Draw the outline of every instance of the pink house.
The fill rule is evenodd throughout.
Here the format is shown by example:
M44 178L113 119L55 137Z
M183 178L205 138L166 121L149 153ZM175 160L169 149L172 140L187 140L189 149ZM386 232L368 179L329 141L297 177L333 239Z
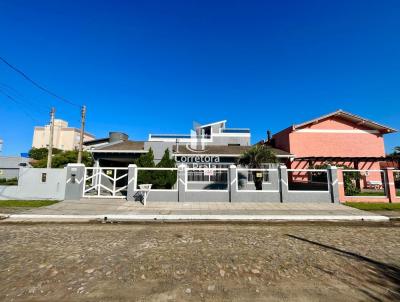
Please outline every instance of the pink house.
M276 147L284 150L294 155L294 160L287 164L293 169L302 169L320 164L327 163L339 165L345 165L357 169L380 169L381 165L386 159L383 135L390 133L396 132L396 130L350 113L340 110L334 112L301 124L291 126L273 135L272 139L272 143Z
M388 166L384 145L384 135L390 133L396 132L396 130L378 123L344 111L340 110L320 117L285 129L272 136L271 144L275 147L284 150L294 155L291 161L286 163L289 169L305 169L314 167L324 164L329 164L339 166L345 166L349 168L360 170L372 170L374 171L361 172L362 179L356 185L361 188L367 188L374 184L378 185L383 183L383 172L376 171ZM297 181L309 181L309 175L304 172L293 172L293 178Z

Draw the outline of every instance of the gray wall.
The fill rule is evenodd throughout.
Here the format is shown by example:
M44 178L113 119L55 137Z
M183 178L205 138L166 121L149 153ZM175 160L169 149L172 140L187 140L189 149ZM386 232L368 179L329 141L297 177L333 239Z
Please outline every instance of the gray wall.
M19 170L21 166L21 165L25 165L26 167L30 167L29 163L30 159L28 158L16 156L0 156L0 178L7 178L5 179L15 178L19 176Z
M333 168L336 172L336 167L332 167L328 169L328 185L329 191L290 191L288 187L288 178L287 169L284 165L280 167L281 179L281 194L282 202L320 202L322 203L337 202L338 204L339 200L338 195L334 194L331 194L332 183L337 182L337 178L332 178L333 175L338 175L331 172Z
M209 143L206 144L211 145L222 145L235 144L239 144L242 146L250 146L250 137L242 137L224 136L213 136L213 141Z
M263 183L263 190L259 191L255 190L254 183L245 183L240 190L238 186L237 169L234 165L230 166L228 176L228 184L227 188L205 189L206 183L186 182L186 166L181 164L178 168L178 191L150 191L147 201L202 202L217 202L221 201L230 202L275 202L279 203L296 202L318 202L325 203L338 202L337 186L332 184L337 183L337 175L335 166L327 170L330 176L329 191L288 191L288 185L287 167L281 166L276 170L270 171L268 183ZM134 186L134 179L137 174L135 165L130 165L130 184L128 187L128 200L136 201L140 199L141 194Z
M37 199L46 199L63 200L65 196L66 172L66 168L62 169L52 169L20 168L18 186L0 186L0 199L4 200L7 199L28 199L32 200ZM42 174L46 172L46 181L42 183Z
M19 168L0 168L0 178L10 179L14 178L18 178L19 172Z
M149 150L151 146L154 154L154 161L156 165L161 159L164 154L165 150L168 149L170 150L170 154L172 157L172 149L175 144L176 143L170 142L166 142L146 141L144 145L144 150Z
M236 176L237 175L236 166L230 166L228 176L228 181L229 187L225 190L204 190L204 184L186 183L186 166L181 164L178 168L178 185L176 190L151 191L147 201L196 202L216 202L220 201L231 202L321 202L325 203L338 202L337 172L335 167L328 168L329 178L329 191L324 192L318 191L289 191L287 170L285 166L280 166L277 171L270 172L269 182L265 184L262 191L257 191L253 189L254 184L250 183L245 184L245 190L238 190L237 184L238 180ZM73 164L63 169L46 169L24 168L20 168L19 181L18 186L0 186L0 199L54 199L58 200L67 199L80 199L83 191L83 177L85 169L83 165ZM137 167L131 164L128 169L128 178L129 182L127 196L127 200L136 200L140 197L140 193L134 186L137 173ZM42 183L42 173L47 173L46 181Z
M18 186L0 186L0 200L19 199L18 196Z
M254 182L247 182L247 176L245 171L237 171L238 178L233 178L231 184L231 202L277 202L277 203L281 202L281 201L281 200L279 170L269 171L269 177L268 182L264 182L262 185L262 190L258 192L255 188ZM237 167L232 165L230 168L230 175L235 176Z

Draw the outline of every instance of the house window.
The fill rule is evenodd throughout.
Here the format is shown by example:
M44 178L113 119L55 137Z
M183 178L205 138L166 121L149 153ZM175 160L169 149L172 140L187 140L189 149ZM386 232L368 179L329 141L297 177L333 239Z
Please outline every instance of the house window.
M41 182L44 183L47 181L47 173L42 173L41 176Z

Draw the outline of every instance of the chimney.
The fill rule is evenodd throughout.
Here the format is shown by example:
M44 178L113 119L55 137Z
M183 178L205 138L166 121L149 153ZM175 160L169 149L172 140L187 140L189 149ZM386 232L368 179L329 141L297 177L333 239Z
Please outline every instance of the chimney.
M270 143L271 141L271 131L269 130L267 130L267 143Z
M109 132L109 141L110 143L120 141L127 141L128 139L128 135L124 133L120 132Z

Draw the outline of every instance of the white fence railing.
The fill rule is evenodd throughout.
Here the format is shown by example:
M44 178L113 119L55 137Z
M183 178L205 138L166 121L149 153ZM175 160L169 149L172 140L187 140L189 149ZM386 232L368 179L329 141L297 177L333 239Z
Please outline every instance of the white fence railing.
M337 170L332 168L322 169L286 169L285 167L252 169L239 167L191 168L184 166L178 168L138 167L129 168L125 167L99 167L85 168L83 191L83 197L94 198L126 198L128 190L139 191L141 185L151 185L151 191L163 191L176 192L163 195L171 200L175 198L183 200L200 198L204 200L216 198L220 200L236 198L243 195L247 199L254 199L261 200L269 195L250 194L246 196L236 192L291 192L291 194L281 193L281 200L288 198L294 199L297 192L304 199L307 193L323 193L319 194L310 194L311 199L324 199L331 190L344 189L346 197L364 197L368 200L379 197L393 199L393 189L400 197L400 170L364 169L351 169ZM190 194L184 192L223 192L232 194L226 194L219 193L214 195ZM336 173L343 173L343 181L339 182L336 177ZM262 177L262 182L254 182L254 177ZM391 180L393 171L394 181L388 182L388 176ZM154 196L162 199L162 192ZM128 182L128 171L131 178ZM333 193L331 198L336 198Z
M197 192L207 191L218 192L216 191L227 192L229 189L229 168L187 168L185 178L185 187L186 191Z
M98 197L105 198L126 198L126 194L128 183L128 168L102 167L87 167L84 174L83 197L90 198L94 198Z
M236 174L236 180L237 178L236 187L237 191L244 192L279 192L279 173L278 169L274 168L238 168ZM262 190L257 190L254 181L254 173L256 177L262 177ZM259 172L262 175L257 175Z
M287 169L288 185L288 190L292 192L330 192L330 187L329 185L330 181L330 176L327 169Z
M376 198L387 198L387 179L385 171L380 169L343 169L343 178L348 180L344 182L345 195L349 197L360 197L369 198L367 197Z
M178 191L178 177L177 173L178 169L177 168L149 167L138 167L136 171L136 175L134 177L134 186L135 190L140 190L139 186L145 184L151 184L151 191ZM168 178L169 183L159 184L154 182L154 179L158 178L159 179L164 177ZM140 174L147 171L148 173L142 180ZM160 172L171 172L170 174L166 174L160 175ZM165 188L159 188L163 186Z

